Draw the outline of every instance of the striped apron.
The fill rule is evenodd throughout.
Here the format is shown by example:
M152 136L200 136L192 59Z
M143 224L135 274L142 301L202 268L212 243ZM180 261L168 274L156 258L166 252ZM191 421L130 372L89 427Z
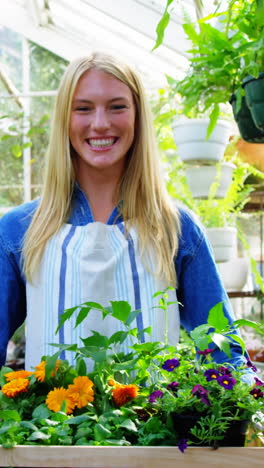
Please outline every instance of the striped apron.
M66 309L80 304L87 301L97 302L104 306L109 306L111 301L125 300L129 302L133 310L142 310L132 325L140 330L152 326L152 335L142 334L142 341L164 341L164 312L157 308L159 297L153 298L154 292L161 291L167 287L166 283L148 272L140 258L138 240L135 230L131 229L128 236L124 235L124 222L112 225L104 224L97 221L83 226L75 226L67 223L47 243L38 273L32 284L26 284L27 303L26 342L26 369L30 369L39 363L43 355L56 353L57 349L50 343L82 344L80 338L86 338L91 335L91 329L109 337L112 333L124 329L121 323L112 317L107 317L103 320L100 312L92 310L84 321L75 329L76 312L70 319L65 322L59 332L55 335L60 315ZM169 308L169 342L175 345L179 338L179 312L177 304L171 304ZM72 365L74 361L74 353L68 351L61 354L62 359L67 358ZM117 351L126 351L131 343L124 342ZM174 290L168 292L170 301L176 301L176 294ZM155 256L151 260L151 266L155 272Z

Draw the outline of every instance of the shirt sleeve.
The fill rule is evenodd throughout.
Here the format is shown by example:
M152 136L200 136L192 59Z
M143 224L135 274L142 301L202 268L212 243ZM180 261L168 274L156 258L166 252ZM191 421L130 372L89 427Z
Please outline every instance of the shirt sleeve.
M15 255L9 251L0 235L0 276L1 280L0 297L0 367L5 364L6 358L6 353L8 342L17 328L24 322L26 314L26 302L25 285L16 261Z
M231 325L235 319L230 301L224 287L213 258L211 247L202 229L188 213L182 213L182 232L179 247L179 251L176 260L176 269L178 281L177 296L182 305L180 308L180 315L181 325L189 332L199 325L206 323L210 309L218 303L222 301L224 313ZM241 348L239 344L233 341L231 344L231 358L228 358L224 352L217 348L212 354L214 361L218 363L228 362L235 366L243 365L247 367L247 358L243 356ZM255 375L248 367L245 373Z

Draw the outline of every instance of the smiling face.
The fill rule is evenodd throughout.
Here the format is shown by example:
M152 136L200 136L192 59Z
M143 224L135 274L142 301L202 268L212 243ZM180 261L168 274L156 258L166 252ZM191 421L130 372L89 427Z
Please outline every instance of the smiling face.
M88 169L90 174L91 170L102 171L115 168L116 174L121 176L124 170L126 155L132 144L134 139L135 117L135 106L131 90L128 86L110 74L96 69L91 69L83 74L78 83L73 98L70 125L70 140L76 154L75 164L77 175Z

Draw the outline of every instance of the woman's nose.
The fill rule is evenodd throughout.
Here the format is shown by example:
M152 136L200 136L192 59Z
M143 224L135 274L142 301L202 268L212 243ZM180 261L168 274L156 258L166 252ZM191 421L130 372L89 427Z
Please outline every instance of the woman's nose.
M109 128L110 122L109 123L109 118L105 109L99 108L94 110L92 121L91 124L94 129L99 130L103 130Z

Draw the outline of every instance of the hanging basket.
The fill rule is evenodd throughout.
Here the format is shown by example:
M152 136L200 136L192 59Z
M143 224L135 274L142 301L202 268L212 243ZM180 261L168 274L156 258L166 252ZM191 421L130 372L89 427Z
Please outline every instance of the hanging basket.
M203 199L207 199L209 195L211 185L217 181L218 185L214 198L225 198L226 195L232 181L232 175L235 168L234 164L226 162L221 163L221 169L218 182L217 180L218 172L218 167L210 165L192 166L186 166L186 175L187 183L191 191L194 198Z
M214 164L222 159L230 134L230 127L229 123L223 120L218 121L212 133L208 139L206 139L208 124L209 126L209 119L205 118L203 119L187 119L180 121L175 121L172 127L175 141L180 159L186 163Z
M249 273L249 259L242 257L235 257L226 262L221 262L217 263L217 267L221 277L226 290L229 291L242 291L247 281Z
M237 229L234 227L229 226L225 227L206 228L207 237L211 245L215 261L218 262L226 262L232 259L237 257Z
M243 80L243 86L245 93L246 102L249 108L256 127L263 131L264 131L264 73L260 73L258 78L254 78L254 77L250 75Z
M238 127L241 137L246 141L252 143L264 143L264 131L260 130L255 124L245 98L244 96L242 97L241 106L239 110L237 110L237 102L235 94L233 94L229 102L232 105L233 115Z

